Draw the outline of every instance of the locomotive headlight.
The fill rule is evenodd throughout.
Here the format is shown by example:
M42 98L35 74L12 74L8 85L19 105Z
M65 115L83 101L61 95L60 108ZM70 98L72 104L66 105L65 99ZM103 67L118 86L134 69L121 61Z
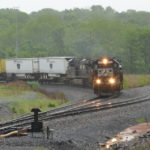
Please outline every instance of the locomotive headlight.
M101 84L101 80L100 79L96 79L96 84Z
M106 148L109 149L110 147L110 145L106 145Z
M115 82L116 82L114 78L110 78L109 81L110 84L115 84Z
M107 58L103 58L102 61L103 64L106 65L108 64L108 59Z

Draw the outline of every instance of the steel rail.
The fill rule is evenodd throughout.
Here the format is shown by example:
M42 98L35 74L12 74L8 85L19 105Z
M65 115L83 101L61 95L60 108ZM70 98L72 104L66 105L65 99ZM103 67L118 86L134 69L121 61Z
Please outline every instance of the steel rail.
M41 116L45 115L49 113L49 114L60 111L68 109L75 107L77 107L83 105L84 105L91 102L91 103L97 99L100 99L98 98L91 98L93 99L86 100L82 100L79 102L73 104L69 104L65 106L61 107L46 111L39 113L39 116ZM33 115L31 114L29 115L27 115L21 116L15 119L12 119L12 120L0 123L0 127L1 127L11 124L11 125L15 123L21 122L25 120L32 119L33 117Z
M106 101L110 99L118 97L118 94L116 94L112 96L107 98L103 98L103 99L98 97L92 98L88 100L80 100L80 101L76 103L70 104L60 107L46 111L39 113L39 116L47 115L55 112L69 110L77 107L81 107L83 105L90 105L90 104L95 102L99 100L100 102L100 100L104 100ZM24 122L22 121L28 120L33 118L33 115L31 114L27 115L24 115L19 117L15 119L12 119L12 120L0 123L0 128L4 127L3 126L15 124L19 122Z
M101 100L105 100L106 101L116 97L118 95L113 95L113 96L106 98L102 99L98 97L87 100L82 100L76 103L67 105L65 106L54 109L39 113L39 118L42 117L55 114L55 113L59 113L75 109L82 107L84 107L101 101ZM21 117L20 117L16 119L11 120L0 124L0 128L2 128L2 127L11 125L18 124L18 123L30 120L30 119L33 120L33 115L26 115Z
M46 112L45 111L43 115L42 112L40 117L39 115L39 120L42 121L46 121L52 119L56 119L62 117L68 116L81 114L83 113L87 113L89 112L103 110L110 109L118 107L121 107L138 103L142 103L143 102L148 101L150 100L150 96L143 96L134 98L121 102L118 102L102 104L101 105L100 100L96 102L96 100L93 104L93 102L82 105L75 107L70 108L67 110L57 111L53 113L49 113L50 111ZM34 119L30 117L16 122L11 122L10 120L9 124L5 124L4 126L0 128L0 131L2 131L17 127L21 127L29 125L33 120Z

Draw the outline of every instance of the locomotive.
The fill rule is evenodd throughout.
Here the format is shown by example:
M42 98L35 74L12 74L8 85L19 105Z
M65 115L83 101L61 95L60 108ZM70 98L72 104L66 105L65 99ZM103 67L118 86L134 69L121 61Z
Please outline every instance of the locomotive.
M122 67L119 62L115 59L107 57L105 59L104 57L100 59L94 61L93 68L93 74L92 81L93 85L94 93L100 96L113 94L116 93L121 92L119 91L123 89L123 74Z

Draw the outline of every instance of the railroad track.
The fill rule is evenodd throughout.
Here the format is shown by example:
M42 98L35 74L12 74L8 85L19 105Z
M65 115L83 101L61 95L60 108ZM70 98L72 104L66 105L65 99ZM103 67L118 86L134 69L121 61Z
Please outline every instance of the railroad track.
M87 105L91 105L89 104L94 103L98 100L99 100L98 96L97 98L93 98L88 100L83 100L79 102L73 104L69 104L65 106L61 107L51 110L50 110L43 112L39 113L39 119L40 119L46 116L55 114L56 113L69 110L79 107ZM1 123L0 124L0 132L8 128L14 128L18 126L20 126L20 124L24 125L27 124L31 124L31 123L33 120L33 115L31 114L29 115L24 115L12 120Z
M39 119L43 120L41 118L51 115L54 115L55 114L64 112L79 108L89 106L93 104L97 103L103 100L105 100L106 101L111 99L117 97L117 95L113 95L115 96L112 96L108 98L102 99L98 98L98 97L87 100L83 100L73 104L71 104L61 107L51 110L50 110L43 112L39 113ZM26 115L22 116L16 119L13 119L13 120L2 123L0 123L0 129L6 126L19 124L29 120L32 120L33 122L33 115Z
M50 120L67 116L77 115L90 112L97 111L106 110L119 107L122 107L134 104L139 103L145 102L150 100L150 96L148 94L147 96L143 96L130 99L120 102L114 102L112 103L108 102L107 104L107 100L112 99L110 98L105 99L106 101L106 103L104 104L102 103L102 99L96 98L79 102L74 104L72 104L62 107L56 109L43 112L39 114L39 121L46 121ZM26 115L28 116L23 116L19 118L9 121L5 122L0 124L0 131L1 133L5 133L13 130L13 129L26 127L30 125L33 120L33 115Z

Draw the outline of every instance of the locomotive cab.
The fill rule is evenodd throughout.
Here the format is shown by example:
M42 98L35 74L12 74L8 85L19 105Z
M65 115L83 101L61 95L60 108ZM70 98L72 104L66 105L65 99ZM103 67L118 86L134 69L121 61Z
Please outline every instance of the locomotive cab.
M115 93L116 92L120 92L120 91L123 87L123 78L122 67L118 61L114 59L110 58L102 58L100 59L95 61L95 63L93 73L93 85L94 93L100 96L102 95L106 95Z

